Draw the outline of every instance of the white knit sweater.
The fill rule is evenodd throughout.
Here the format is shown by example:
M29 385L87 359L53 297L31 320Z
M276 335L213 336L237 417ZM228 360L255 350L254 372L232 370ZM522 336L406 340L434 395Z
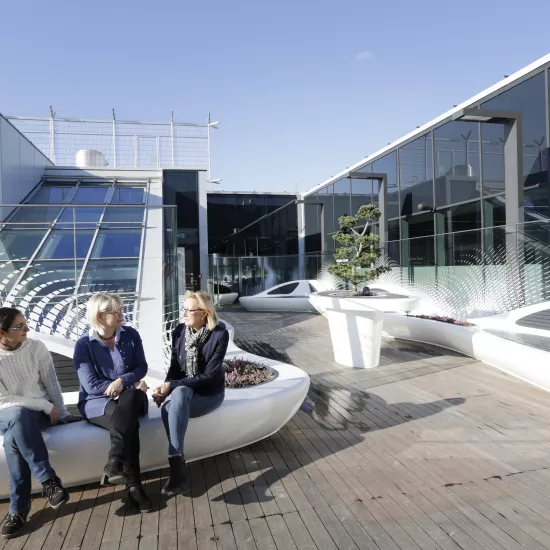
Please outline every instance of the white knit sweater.
M0 410L12 407L21 407L49 414L55 405L60 411L62 418L69 415L64 406L62 394L55 372L52 358L45 344L38 340L28 339L16 350L11 352L0 348Z

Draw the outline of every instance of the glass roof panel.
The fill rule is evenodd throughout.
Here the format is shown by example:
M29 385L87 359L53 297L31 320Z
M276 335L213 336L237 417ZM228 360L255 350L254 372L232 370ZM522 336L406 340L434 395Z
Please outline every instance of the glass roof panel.
M30 203L51 204L56 204L65 203L74 186L56 186L42 185L38 190L31 198L28 202Z
M95 227L96 223L100 220L101 214L103 213L104 207L66 207L63 212L58 221L57 224L61 224L67 228L67 224L73 225L73 210L76 220L77 226L82 227Z
M118 293L129 293L134 294L136 290L137 277L138 271L138 259L134 259L130 260L126 259L122 260L89 260L88 264L79 288L79 294L90 292L104 291Z
M144 204L145 189L142 187L127 187L117 186L115 188L113 196L111 200L111 204Z
M118 208L115 207L111 208L106 208L104 217L102 222L142 222L144 217L144 208ZM110 226L116 227L115 223Z
M141 229L101 229L97 236L92 253L91 258L108 258L131 257L138 257L140 252L141 236Z
M55 220L61 211L61 207L25 207L23 204L13 215L9 220L10 223L16 223L25 225L27 224L42 223L46 224Z
M30 258L47 232L43 229L38 229L34 230L28 229L7 229L5 228L0 231L0 261L13 260L22 260Z
M37 259L74 259L76 245L76 257L84 259L87 255L89 249L93 238L94 230L77 230L76 232L66 229L53 229L37 255Z
M104 204L109 187L107 186L80 186L71 202L71 203L76 204Z

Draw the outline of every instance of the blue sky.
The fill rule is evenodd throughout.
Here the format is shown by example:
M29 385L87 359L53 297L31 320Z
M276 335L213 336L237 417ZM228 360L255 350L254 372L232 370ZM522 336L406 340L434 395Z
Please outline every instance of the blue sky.
M57 0L2 1L0 43L0 113L47 117L51 103L59 116L108 119L114 106L120 119L168 120L172 109L178 121L204 122L209 111L222 124L213 137L213 177L223 177L222 190L304 191L480 91L550 51L550 2L546 0L463 0L459 3L442 0L398 0L379 2L364 0L186 0L69 2Z

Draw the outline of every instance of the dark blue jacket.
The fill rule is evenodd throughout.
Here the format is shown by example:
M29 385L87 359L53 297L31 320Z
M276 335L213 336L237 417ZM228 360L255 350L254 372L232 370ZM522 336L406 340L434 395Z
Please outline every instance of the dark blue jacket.
M125 326L120 333L116 346L124 362L124 369L119 370L115 369L109 348L96 340L91 340L88 334L80 338L75 346L73 359L80 383L80 387L78 409L85 418L92 418L104 415L104 408L111 399L103 394L112 381L121 378L125 388L131 387L146 375L148 368L141 339L139 333L131 327Z
M198 395L214 395L224 392L225 386L225 376L223 366L223 362L229 342L229 333L220 322L214 329L200 351L198 365L200 375L193 377L187 376L186 361L185 330L185 325L180 323L172 333L172 356L170 366L166 380L171 382L172 389L182 385L193 388Z

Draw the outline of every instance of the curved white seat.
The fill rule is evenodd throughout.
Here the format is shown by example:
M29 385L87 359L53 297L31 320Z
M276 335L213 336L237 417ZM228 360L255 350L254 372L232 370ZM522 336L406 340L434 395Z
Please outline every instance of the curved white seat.
M303 401L309 388L309 375L299 368L243 352L231 340L226 357L239 356L263 363L276 371L279 375L274 380L254 387L226 390L224 402L218 409L203 417L191 419L185 440L186 461L192 461L219 454L248 445L272 435L285 425L296 412ZM99 481L109 450L109 432L83 421L54 427L43 432L52 465L65 484L70 486ZM140 420L141 466L143 471L158 469L167 465L168 444L159 409L150 399L148 415ZM0 499L8 496L8 473L3 446L0 450ZM51 336L39 335L52 351L60 351L62 346L54 344ZM161 381L160 372L145 378L150 388ZM41 489L33 478L33 490ZM231 338L234 330L229 324ZM68 342L68 349L75 344Z

